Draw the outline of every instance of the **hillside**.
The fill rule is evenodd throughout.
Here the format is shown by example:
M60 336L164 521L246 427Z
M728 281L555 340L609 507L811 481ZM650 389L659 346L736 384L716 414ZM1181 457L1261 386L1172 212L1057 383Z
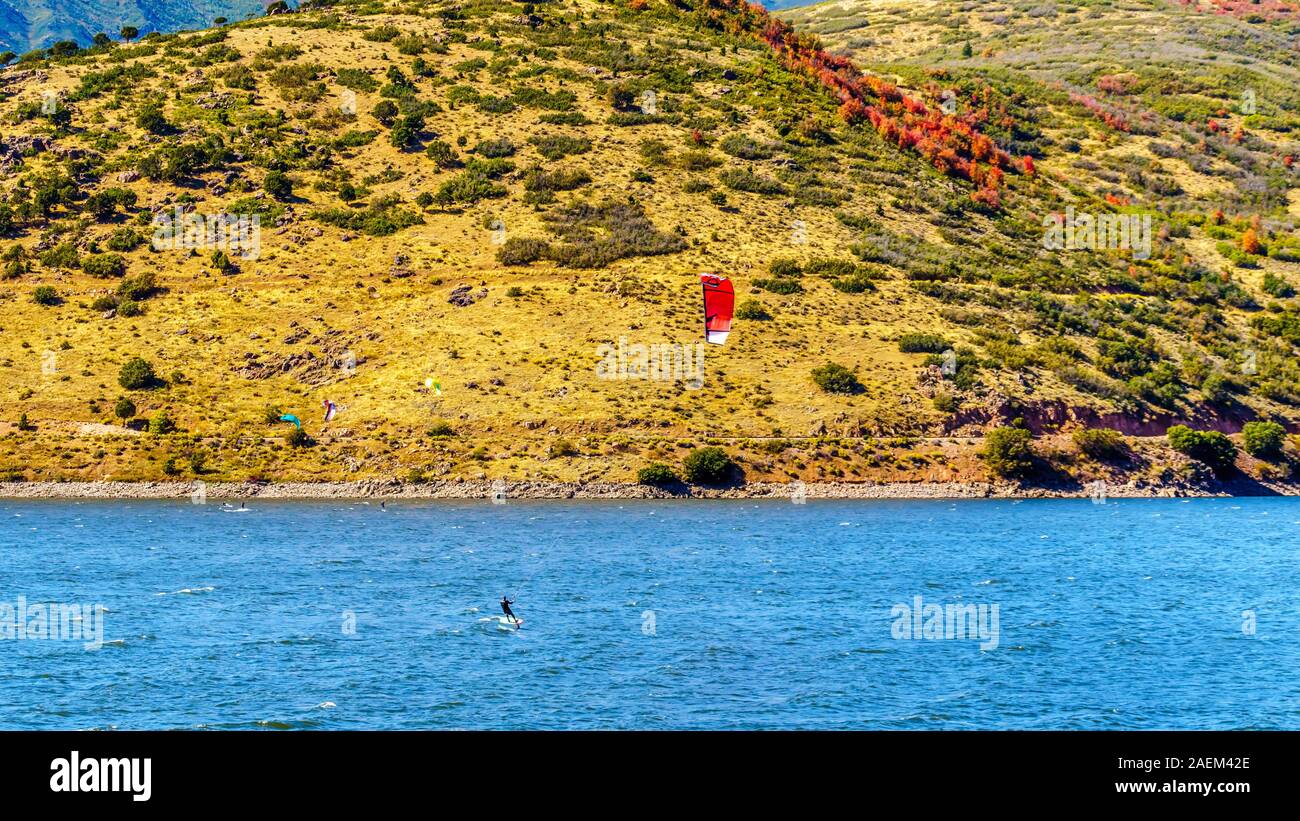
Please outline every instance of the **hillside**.
M1291 54L1264 34L1231 42L1261 64L1257 115L1235 115L1210 71L1176 127L1136 104L1172 100L1140 70L1117 99L1071 100L1082 70L1048 61L1064 80L998 64L1000 40L978 61L963 57L961 32L935 7L868 4L873 45L831 31L829 7L794 11L858 57L863 72L738 2L493 2L331 3L192 33L30 56L1 72L0 341L0 471L22 479L205 479L480 478L629 481L650 461L677 465L690 447L719 443L753 480L979 479L989 473L965 438L1020 418L1059 477L1196 475L1186 458L1138 443L1122 470L1079 458L1063 433L1082 424L1156 436L1178 421L1236 432L1248 419L1291 421L1300 391L1293 344L1300 342L1290 152L1296 108L1285 80ZM599 378L608 345L693 345L702 340L699 274L729 275L742 308L727 344L706 350L702 383ZM1154 215L1151 251L1044 248L1045 216L1070 213ZM160 217L255 215L262 225L256 253L155 245ZM1178 4L1141 4L1157 27L1190 18ZM301 418L306 437L294 439L286 413Z

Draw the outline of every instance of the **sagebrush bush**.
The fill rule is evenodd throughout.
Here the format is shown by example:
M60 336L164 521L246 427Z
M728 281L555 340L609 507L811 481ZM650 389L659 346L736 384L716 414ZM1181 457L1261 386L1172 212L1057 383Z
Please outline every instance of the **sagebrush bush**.
M705 447L692 450L683 461L684 476L690 483L705 485L723 484L728 480L735 467L733 460L721 447Z
M815 384L825 392L841 394L854 394L863 392L864 387L853 372L843 365L831 361L811 371L811 375Z
M1073 432L1072 439L1079 451L1094 459L1103 460L1119 459L1127 455L1127 447L1124 437L1119 431L1108 428L1080 428Z
M1026 475L1033 467L1032 435L1028 430L1017 427L1000 427L986 433L984 445L979 454L986 464L996 475L1004 477L1014 477Z
M637 483L644 485L653 485L657 486L677 483L681 480L673 469L664 463L652 463L638 470Z
M949 348L949 344L943 336L931 333L909 333L900 336L898 344L900 352L915 353L941 353Z
M149 362L141 357L133 357L121 367L118 379L120 385L127 390L140 390L152 387L156 384L157 380L153 367Z

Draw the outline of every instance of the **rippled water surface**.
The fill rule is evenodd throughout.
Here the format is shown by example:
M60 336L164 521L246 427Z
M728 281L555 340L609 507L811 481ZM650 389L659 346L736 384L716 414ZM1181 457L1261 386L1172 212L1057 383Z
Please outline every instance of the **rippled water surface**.
M0 618L19 601L103 604L105 646L87 651L80 640L0 639L0 728L1300 728L1300 501L1283 499L1091 501L1086 500L835 502L422 502L251 502L243 513L179 502L0 502ZM895 605L913 606L922 603L997 606L996 646L979 638L897 639ZM494 621L503 592L516 598L523 629L507 629Z

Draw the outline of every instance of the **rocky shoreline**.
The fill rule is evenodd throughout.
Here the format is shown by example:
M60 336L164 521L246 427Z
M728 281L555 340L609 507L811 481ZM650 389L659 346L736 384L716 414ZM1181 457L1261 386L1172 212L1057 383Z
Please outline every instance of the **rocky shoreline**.
M393 479L330 483L290 482L280 483L164 482L0 482L0 498L23 499L184 499L205 500L242 499L493 499L711 499L872 499L1087 498L1093 496L1096 488L1079 485L1055 487L979 482L851 483L754 483L729 487L681 486L669 489L626 483L576 483L519 481L454 480L409 484ZM1111 498L1154 498L1277 495L1300 495L1300 485L1294 483L1245 481L1212 483L1209 487L1184 484L1158 485L1136 481L1105 486L1104 495Z

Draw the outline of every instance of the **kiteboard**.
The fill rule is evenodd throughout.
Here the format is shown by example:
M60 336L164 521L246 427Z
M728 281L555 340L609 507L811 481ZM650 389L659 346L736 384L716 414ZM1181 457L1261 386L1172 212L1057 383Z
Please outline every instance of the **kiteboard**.
M501 616L495 616L484 619L481 621L494 622L501 626L518 628L524 622L523 618L513 620L503 615Z

